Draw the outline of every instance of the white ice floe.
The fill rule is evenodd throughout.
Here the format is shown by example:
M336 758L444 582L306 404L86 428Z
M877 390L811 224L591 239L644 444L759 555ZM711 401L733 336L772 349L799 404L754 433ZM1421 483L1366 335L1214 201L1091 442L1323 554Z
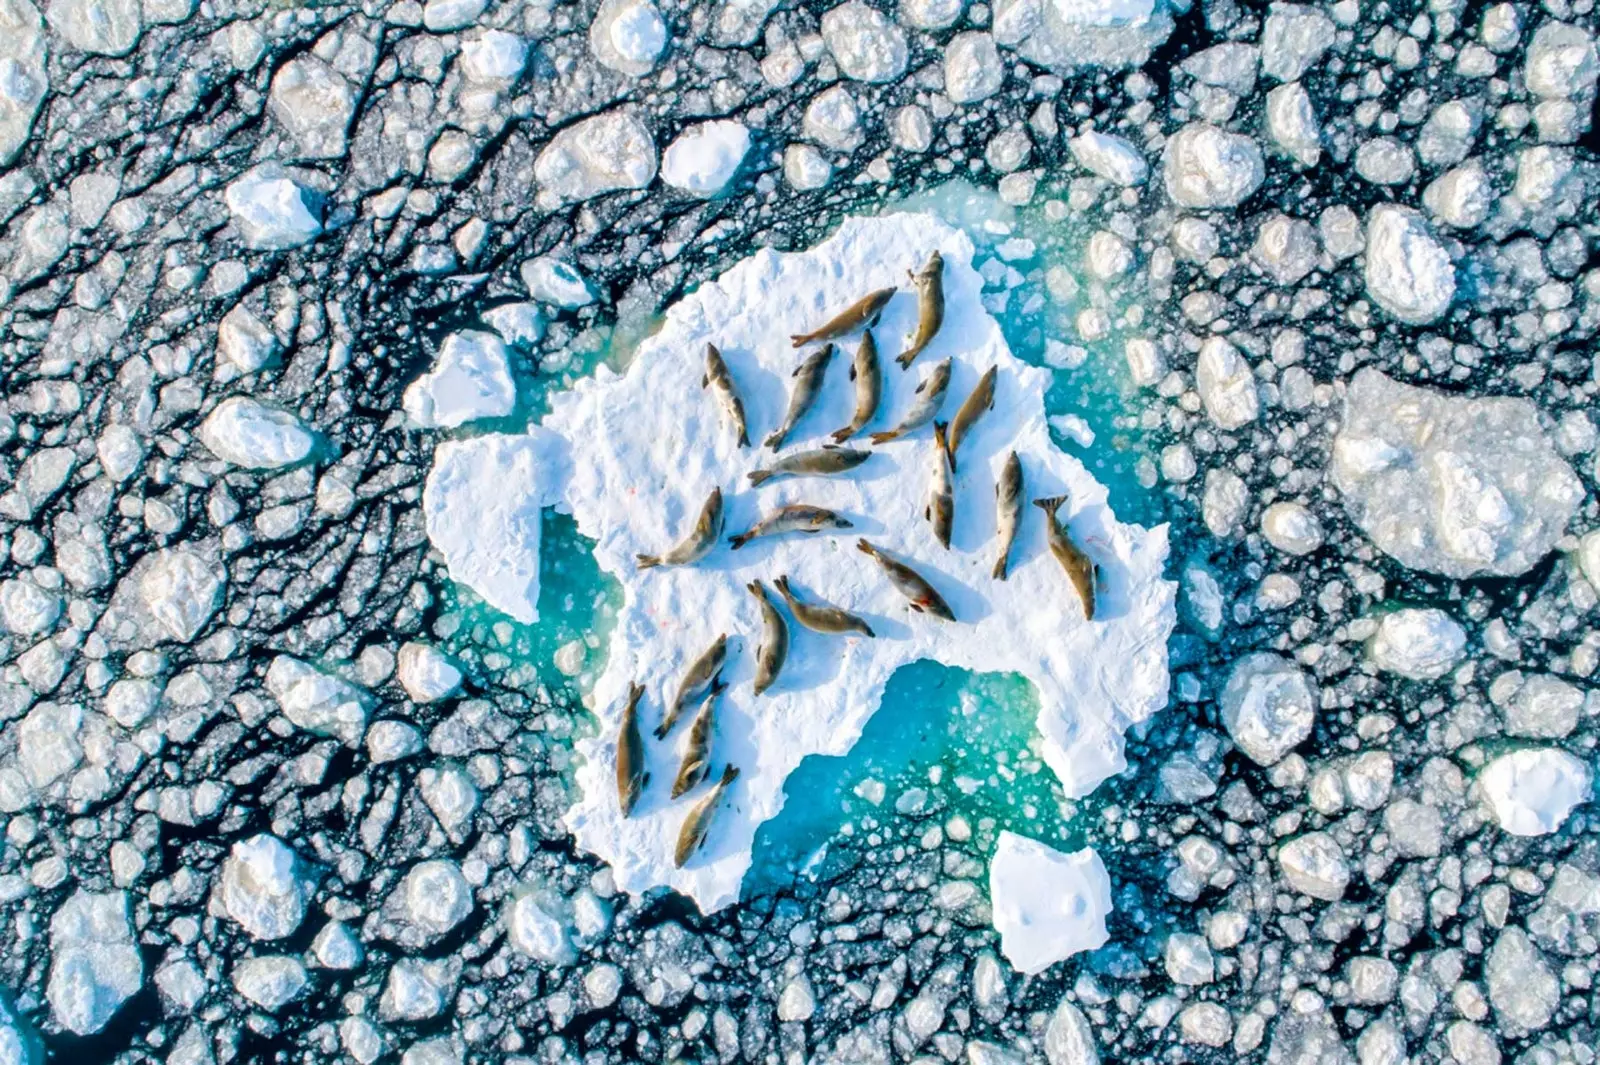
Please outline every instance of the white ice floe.
M539 555L542 508L558 499L551 485L560 483L560 463L565 461L565 443L551 434L536 432L526 436L490 435L438 445L424 491L423 502L427 535L444 556L452 578L473 588L489 604L525 624L538 620Z
M259 834L251 838L235 843L223 865L218 894L223 910L255 939L271 941L289 936L300 927L315 885L306 866L286 843L271 834Z
M1556 451L1534 405L1526 399L1494 396L1471 398L1405 385L1369 367L1358 372L1348 387L1341 429L1333 443L1330 473L1352 519L1378 547L1408 566L1462 579L1483 574L1510 576L1526 572L1555 546L1585 493L1576 475Z
M944 61L945 91L951 101L960 104L977 102L994 95L1003 85L1005 66L994 39L990 34L976 31L969 31L955 35L946 47Z
M122 56L131 51L142 33L143 25L140 0L50 0L46 16L52 27L73 47L85 52L110 56Z
M635 894L665 884L692 896L706 913L735 901L757 827L783 808L783 782L807 754L843 754L855 743L896 668L924 658L971 670L1021 673L1039 692L1043 755L1070 795L1082 795L1123 765L1122 732L1165 704L1166 640L1174 619L1174 586L1161 577L1167 534L1116 522L1104 487L1052 443L1042 404L1050 376L1011 356L996 321L983 309L970 239L931 216L905 214L847 221L834 238L806 253L759 252L668 310L662 329L639 347L624 376L605 368L551 400L551 412L531 437L482 440L441 446L424 498L429 533L459 579L522 620L532 619L536 586L538 506L547 500L571 511L603 569L623 584L624 600L591 701L602 722L597 737L579 743L581 797L567 817L580 845L612 863L619 887ZM988 366L999 370L996 402L960 448L953 549L941 549L923 515L931 453L931 429L882 446L852 475L750 486L747 474L775 458L764 447L741 448L703 381L706 344L716 343L741 391L752 438L759 441L778 424L801 352L789 342L875 288L899 284L937 248L945 257L943 329L909 372L892 362L916 324L918 300L908 289L890 301L876 330L886 388L873 430L899 422L916 386L942 358L956 360L943 415L951 416ZM676 803L667 799L687 728L645 747L653 782L629 819L619 816L612 747L628 683L647 685L641 720L652 728L688 663L724 631L733 638L711 761L743 771L714 822L706 848L682 869L674 868L673 849L686 811L703 789ZM1047 547L1041 512L1027 506L1008 581L994 581L994 479L1012 448L1022 457L1026 498L1069 495L1061 516L1104 573L1096 619L1092 623ZM662 550L683 536L714 486L725 493L730 534L779 504L803 501L837 510L856 525L845 535L761 539L736 552L722 544L695 566L637 570L635 555ZM761 616L746 583L789 574L800 591L864 614L879 633L877 639L824 637L793 625L789 661L776 687L758 699L749 690ZM855 548L861 536L915 565L951 601L958 623L911 614L875 564ZM854 401L847 365L860 336L844 339L815 407L799 425L790 449L817 446L822 433L850 422Z
M224 201L246 246L259 250L282 250L301 246L316 238L322 231L321 210L323 197L311 189L300 184L279 167L268 164L253 169L230 184L224 194Z
M181 642L191 642L210 618L219 604L224 574L220 565L189 549L175 548L158 552L140 567L139 592L145 606L170 637Z
M990 867L989 884L994 923L1001 936L1001 951L1017 970L1031 975L1077 953L1097 949L1107 941L1106 919L1113 908L1110 879L1098 855L1089 847L1067 854L1027 837L1002 830Z
M1235 207L1255 192L1265 178L1264 160L1258 146L1250 137L1228 132L1203 122L1192 122L1178 130L1168 141L1163 152L1163 176L1168 195L1181 207L1200 209Z
M1183 5L1161 0L1000 0L995 4L992 20L995 39L1034 63L1064 74L1085 67L1123 68L1141 66L1174 29L1172 10Z
M340 158L347 149L347 130L355 111L356 91L349 81L329 64L313 55L304 55L283 65L274 76L270 87L269 104L273 116L293 137L298 148L297 157L305 159Z
M1312 680L1290 660L1271 652L1257 652L1239 659L1231 671L1222 696L1222 718L1227 731L1245 754L1261 765L1274 765L1310 735L1314 725L1318 701L1317 690Z
M42 25L38 9L28 0L0 0L0 133L0 166L7 166L26 141L48 88L48 75L45 64L46 52L41 36Z
M820 28L823 39L845 77L864 82L889 82L904 74L908 60L908 46L906 36L899 26L875 9L857 0L849 0L822 15Z
M1091 130L1071 139L1069 146L1075 160L1096 175L1120 185L1129 186L1142 184L1148 175L1149 167L1143 155L1133 143L1122 137Z
M515 407L516 389L510 370L509 356L504 342L495 334L478 330L463 330L446 336L431 370L410 385L403 395L403 409L413 422L424 428L455 428L472 421L509 416Z
M1450 615L1436 608L1404 608L1383 615L1368 646L1369 657L1378 669L1416 680L1438 679L1448 673L1462 656L1466 642L1466 632Z
M433 646L413 641L402 645L397 656L397 676L402 686L415 703L432 703L448 697L460 689L464 676L454 660Z
M1390 204L1374 208L1367 221L1365 280L1367 292L1382 308L1401 321L1411 324L1426 324L1439 318L1448 310L1456 290L1455 270L1448 254L1432 235L1419 212Z
M653 69L668 40L667 26L656 6L649 0L604 0L595 14L589 33L590 46L599 61L617 72L640 77Z
M576 309L594 302L595 294L581 273L569 263L550 256L542 256L523 262L519 274L532 299L549 305L566 309Z
M318 734L333 736L354 747L364 734L367 712L367 698L365 693L354 685L289 655L278 655L269 667L265 681L267 690L278 703L285 717L297 727Z
M1541 836L1557 831L1575 807L1591 800L1594 774L1587 763L1555 746L1512 751L1490 761L1477 778L1477 786L1498 825L1506 832L1520 836Z
M219 458L238 466L259 469L274 469L299 463L310 455L316 443L315 435L292 413L248 398L235 396L225 400L215 408L200 426L197 435L201 442Z
M587 199L614 191L645 188L656 177L658 155L650 128L630 109L620 108L585 119L558 132L539 154L533 166L541 205L548 207Z
M61 905L50 921L50 964L47 992L53 1018L58 1025L78 1035L90 1035L103 1029L120 1006L143 985L143 962L130 920L128 893L122 891L94 894L80 888Z
M751 146L750 131L743 123L732 120L714 120L688 128L671 143L663 154L661 176L666 184L695 196L710 198L721 192L738 172Z

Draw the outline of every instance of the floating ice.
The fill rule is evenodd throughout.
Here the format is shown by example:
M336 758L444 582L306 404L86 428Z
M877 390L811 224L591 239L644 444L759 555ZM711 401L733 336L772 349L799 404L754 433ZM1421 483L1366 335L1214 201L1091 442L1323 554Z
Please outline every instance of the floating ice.
M1430 680L1442 677L1452 669L1463 654L1466 642L1466 632L1450 615L1436 608L1405 608L1384 614L1368 647L1372 662L1379 669L1412 679Z
M1367 367L1358 372L1347 389L1342 427L1333 444L1330 474L1352 519L1379 547L1405 565L1458 578L1486 575L1514 576L1531 568L1554 547L1584 494L1580 481L1554 448L1531 401L1508 397L1466 398L1403 384Z
M47 9L47 19L55 30L70 44L81 51L108 56L122 56L131 51L141 35L143 26L139 0L51 0Z
M301 246L316 238L322 231L320 195L296 181L280 168L269 164L257 167L231 183L224 192L224 200L243 241L248 247L259 250L281 250Z
M1367 292L1382 308L1401 321L1412 324L1425 324L1440 318L1448 309L1456 292L1455 270L1447 252L1432 236L1419 212L1385 203L1374 209L1368 219L1365 273Z
M904 32L880 12L856 0L849 0L823 14L820 27L824 41L845 77L864 82L889 82L904 74L908 60L908 47Z
M259 469L274 469L299 463L309 456L315 444L315 437L296 416L280 408L269 406L247 397L236 396L227 399L217 406L200 426L197 435L202 443L218 457L237 466Z
M289 936L299 928L315 885L296 853L283 841L269 834L260 834L234 844L229 857L224 861L218 895L224 911L257 940L275 940Z
M533 165L541 204L550 207L591 198L611 191L646 188L655 177L657 168L656 146L650 128L631 110L620 108L584 120L558 132L542 150Z
M565 309L576 309L594 302L595 294L580 272L570 264L549 256L543 256L524 262L520 269L520 275L531 298L540 302Z
M538 619L539 554L542 507L556 500L549 486L565 453L565 443L549 434L536 433L526 436L493 435L443 443L437 449L424 491L423 504L428 537L444 556L452 578L473 588L492 606L527 624Z
M750 132L744 124L733 120L715 120L691 127L678 136L666 150L662 159L661 176L665 183L692 195L707 198L715 196L723 190L739 170L751 145Z
M410 385L403 395L405 413L418 425L427 428L455 428L474 420L505 417L515 408L516 390L510 371L508 352L502 340L494 334L478 330L463 330L446 336L432 369Z
M1512 751L1493 760L1479 774L1477 785L1496 822L1505 831L1516 836L1542 836L1557 831L1574 808L1592 798L1593 775L1589 765L1556 746Z
M1259 148L1250 137L1225 131L1203 122L1192 122L1178 130L1168 141L1163 153L1163 178L1169 195L1179 206L1198 209L1236 207L1258 189L1265 177L1264 162Z
M1070 794L1081 795L1123 765L1121 732L1165 703L1166 639L1174 620L1174 588L1161 577L1167 534L1116 522L1102 486L1051 442L1041 401L1050 377L1014 358L982 303L969 238L927 215L849 220L834 238L806 254L760 252L669 310L662 330L640 346L624 377L605 369L552 400L552 411L533 435L443 445L424 496L429 533L458 578L523 620L533 618L539 504L546 500L571 510L603 569L623 583L625 598L592 699L602 722L598 737L580 743L579 799L567 817L580 845L612 863L620 888L636 893L667 884L693 897L707 913L736 900L757 826L782 809L786 777L809 754L843 754L854 744L895 669L923 658L973 670L1020 673L1039 690L1044 757ZM877 287L898 284L937 247L945 258L946 316L939 336L908 373L891 362L916 323L916 297L907 291L890 302L877 329L886 393L873 428L893 424L905 413L914 386L940 358L957 358L945 415L951 415L988 365L1000 368L997 402L962 446L952 551L941 549L923 517L931 433L882 446L854 476L750 487L745 474L773 458L766 449L740 449L702 380L706 343L717 343L744 397L752 438L767 435L787 402L788 378L801 356L788 339ZM701 854L680 871L671 858L684 814L699 792L678 803L666 800L686 728L646 749L653 782L630 819L619 816L611 749L628 683L647 685L642 721L651 728L688 663L724 631L734 638L712 759L742 769ZM1012 447L1023 457L1027 498L1067 493L1062 516L1105 573L1096 619L1091 623L1045 544L1040 514L1028 507L1008 582L994 582L994 477ZM856 524L848 535L759 540L737 553L722 545L696 566L637 571L635 554L660 550L679 539L714 485L723 488L731 533L780 503L804 501L837 509ZM788 574L801 590L864 613L880 635L874 640L825 637L792 626L789 662L776 687L758 700L749 691L760 613L745 584ZM949 599L960 621L952 625L914 614L853 542L862 535L917 566ZM820 399L793 439L796 448L849 421L855 400L845 373L853 336L830 368Z
M1140 66L1149 59L1151 52L1171 35L1174 25L1171 9L1185 5L1159 0L1000 0L994 5L993 32L998 43L1012 48L1029 61L1065 74L1083 67L1123 68Z
M41 21L37 8L28 0L0 0L0 166L7 166L25 142L48 88L48 76L45 66L46 49L40 39Z
M143 962L131 924L127 892L119 891L97 894L78 889L57 911L50 921L50 965L47 994L54 1020L63 1028L79 1035L90 1035L103 1029L125 1000L143 985Z
M995 926L1001 936L1001 951L1016 969L1033 974L1077 953L1097 949L1107 941L1106 918L1113 908L1110 879L1098 855L1088 847L1068 855L1033 839L1003 830L990 866L990 894Z

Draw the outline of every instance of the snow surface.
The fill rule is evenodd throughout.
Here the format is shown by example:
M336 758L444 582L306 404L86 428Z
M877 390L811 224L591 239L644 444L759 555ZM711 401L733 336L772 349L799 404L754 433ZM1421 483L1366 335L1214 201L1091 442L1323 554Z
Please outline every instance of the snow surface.
M1517 750L1504 754L1490 762L1479 775L1477 784L1496 822L1505 831L1516 836L1542 836L1557 831L1575 807L1591 800L1594 774L1588 764L1559 748L1544 747Z
M432 369L408 386L403 397L403 408L414 423L427 428L455 428L474 420L508 416L515 407L516 389L511 374L507 349L499 337L481 330L463 330L446 336Z
M664 152L661 168L661 179L669 185L692 195L708 198L719 194L739 170L751 146L751 133L743 123L731 120L714 120L691 127L678 136Z
M1097 949L1107 941L1106 918L1113 908L1109 875L1097 854L1088 847L1068 855L1033 839L1003 830L990 866L990 892L994 923L1001 936L1001 951L1016 969L1033 974L1077 953Z
M1174 585L1162 579L1167 532L1120 524L1108 509L1106 489L1051 442L1041 401L1050 375L1015 359L983 306L969 238L928 215L850 220L826 243L804 254L758 253L673 307L621 377L606 367L553 400L542 428L526 439L486 438L441 446L424 498L429 533L457 578L523 621L535 617L538 500L558 501L596 545L596 560L624 587L624 602L591 700L601 721L598 737L579 743L581 796L567 817L580 845L613 864L618 885L632 894L671 885L710 912L736 901L757 826L780 812L785 779L807 754L842 755L855 743L896 668L924 658L971 670L1021 673L1038 689L1045 758L1070 795L1082 795L1123 766L1122 733L1166 703L1166 641L1174 621ZM953 550L941 549L923 515L931 431L882 447L851 476L791 480L753 491L745 475L773 458L766 449L740 449L713 396L701 386L706 343L717 343L742 393L753 440L766 436L786 406L790 375L801 358L788 335L814 327L873 288L899 284L937 248L945 258L946 315L941 332L908 373L891 362L916 324L916 296L905 290L890 302L877 329L886 391L873 429L898 423L917 383L943 357L957 358L943 416L949 418L989 365L1001 368L996 403L961 447ZM652 781L630 819L619 815L613 764L614 739L629 682L645 684L642 725L652 729L687 665L724 631L732 638L712 757L716 775L728 761L743 771L715 818L705 849L679 871L671 858L683 818L702 790L674 803L666 798L688 729L645 746ZM1096 621L1085 622L1079 601L1046 546L1044 523L1029 506L1006 583L993 581L996 476L1012 447L1023 457L1027 498L1068 493L1062 516L1104 571ZM779 504L802 501L836 509L856 523L848 535L763 539L736 553L721 545L695 566L636 570L635 554L662 550L682 538L714 486L725 492L730 534ZM788 573L801 591L864 614L878 639L824 637L792 625L789 660L775 688L758 700L750 693L761 615L745 584ZM961 620L953 624L911 614L876 566L854 547L859 535L908 560L939 587ZM829 370L819 400L793 436L792 448L817 446L825 432L849 423L855 400L846 367L859 338L850 336Z

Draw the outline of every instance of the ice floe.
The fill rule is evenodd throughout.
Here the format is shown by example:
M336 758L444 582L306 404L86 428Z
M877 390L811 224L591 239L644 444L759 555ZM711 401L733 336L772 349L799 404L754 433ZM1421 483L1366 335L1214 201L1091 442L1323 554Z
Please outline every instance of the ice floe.
M785 779L805 755L844 753L854 744L896 668L924 658L978 671L1016 672L1030 679L1040 695L1043 755L1070 795L1082 795L1123 765L1122 732L1164 704L1167 690L1166 639L1174 620L1174 586L1162 578L1167 533L1116 522L1103 487L1051 442L1041 400L1050 377L1011 356L995 320L983 309L970 239L931 216L906 214L848 221L832 239L804 254L760 252L668 310L662 330L641 345L624 375L606 368L552 399L552 411L529 437L492 437L441 446L424 498L430 535L459 579L520 620L532 619L537 593L538 505L546 500L572 512L603 569L621 582L626 596L591 700L601 723L598 737L580 742L579 799L567 817L580 845L613 863L618 886L635 894L665 884L688 894L708 913L736 900L756 827L783 808ZM788 336L814 327L870 290L899 284L937 248L946 260L944 328L908 373L892 363L916 324L917 298L909 289L890 301L876 330L886 387L872 430L899 422L917 384L941 358L956 359L944 416L951 416L988 366L1000 370L996 402L961 446L952 550L940 548L924 512L931 432L881 446L851 477L788 480L755 490L746 475L776 457L760 447L741 449L710 392L702 389L706 344L717 343L737 385L756 441L777 425L800 357ZM652 783L629 819L619 815L612 749L628 684L646 685L642 723L653 728L685 669L721 632L733 638L710 760L742 770L712 827L708 844L684 869L673 865L674 844L697 791L678 803L667 800L686 728L645 747ZM1046 546L1044 521L1028 506L1007 582L994 581L995 477L1013 447L1023 459L1025 499L1066 494L1061 516L1103 571L1099 603L1092 623ZM696 565L638 571L635 555L662 550L682 537L714 486L725 492L730 533L782 503L805 502L836 509L855 524L845 535L761 539L737 553L721 543ZM788 574L801 591L864 614L877 631L877 639L822 637L792 623L789 661L774 689L757 699L749 689L762 620L746 584ZM916 566L949 600L959 621L952 624L914 613L854 542L862 536ZM844 338L815 407L800 423L791 448L815 447L822 433L850 422L855 398L846 374L859 334Z
M990 866L990 894L995 926L1001 937L1001 950L1014 967L1025 973L1036 973L1078 952L1097 949L1107 941L1106 919L1112 909L1110 879L1097 853L1087 848L1067 854L1025 836L1003 830Z

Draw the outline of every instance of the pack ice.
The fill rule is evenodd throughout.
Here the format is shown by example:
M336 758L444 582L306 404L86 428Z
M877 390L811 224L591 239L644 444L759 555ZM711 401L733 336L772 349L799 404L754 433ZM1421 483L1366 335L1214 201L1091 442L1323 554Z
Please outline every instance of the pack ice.
M601 724L596 738L580 743L579 797L566 819L579 844L613 865L618 886L634 894L666 885L692 897L707 914L737 900L757 827L783 809L786 778L807 755L842 755L856 742L896 669L923 658L972 671L1021 673L1038 691L1044 757L1070 796L1083 795L1124 766L1122 733L1164 705L1168 687L1166 642L1174 623L1174 585L1162 578L1168 533L1116 521L1103 486L1051 441L1042 402L1050 374L1012 356L996 321L983 309L968 236L926 214L848 220L833 238L806 253L757 252L667 311L662 329L642 344L622 374L605 368L552 400L550 413L528 435L515 494L571 512L602 566L624 588L624 602L591 700ZM885 384L872 431L898 424L921 380L945 357L955 360L941 419L949 420L989 366L999 370L995 404L960 447L952 546L942 549L923 514L934 458L931 428L874 448L871 458L847 475L750 484L748 474L778 457L758 444L783 418L794 369L815 347L795 350L789 335L813 329L870 290L901 285L875 329ZM742 771L716 815L704 848L680 869L672 860L681 825L710 782L674 802L668 796L689 730L682 723L661 743L650 735L689 664L723 632L730 637L725 693L717 707L710 781L730 762ZM1026 500L1066 494L1061 517L1101 569L1101 588L1092 623L1048 548L1041 512L1027 505L1007 581L995 581L996 479L1013 448L1022 460ZM805 502L833 509L855 524L843 533L759 539L734 552L724 540L696 565L638 570L635 555L663 551L682 538L714 487L726 496L726 533L738 532L781 504ZM823 636L790 623L789 659L775 686L759 698L751 691L762 618L746 584L787 575L804 597L824 599L867 618L877 638ZM850 361L861 337L843 338L815 403L779 455L818 446L853 417ZM487 538L452 542L451 571L493 603L502 577L536 602L526 559ZM639 712L651 781L630 818L619 813L613 753L626 691L635 680L647 689ZM907 372L892 362L916 327L918 299L906 280L937 248L945 259L946 318L936 338ZM873 561L855 548L861 536L917 568L949 600L957 622L912 613ZM702 380L707 343L717 344L743 397L753 446L744 449ZM508 494L502 463L480 466L485 491ZM450 478L473 477L470 468L451 461ZM430 531L453 523L430 513Z

